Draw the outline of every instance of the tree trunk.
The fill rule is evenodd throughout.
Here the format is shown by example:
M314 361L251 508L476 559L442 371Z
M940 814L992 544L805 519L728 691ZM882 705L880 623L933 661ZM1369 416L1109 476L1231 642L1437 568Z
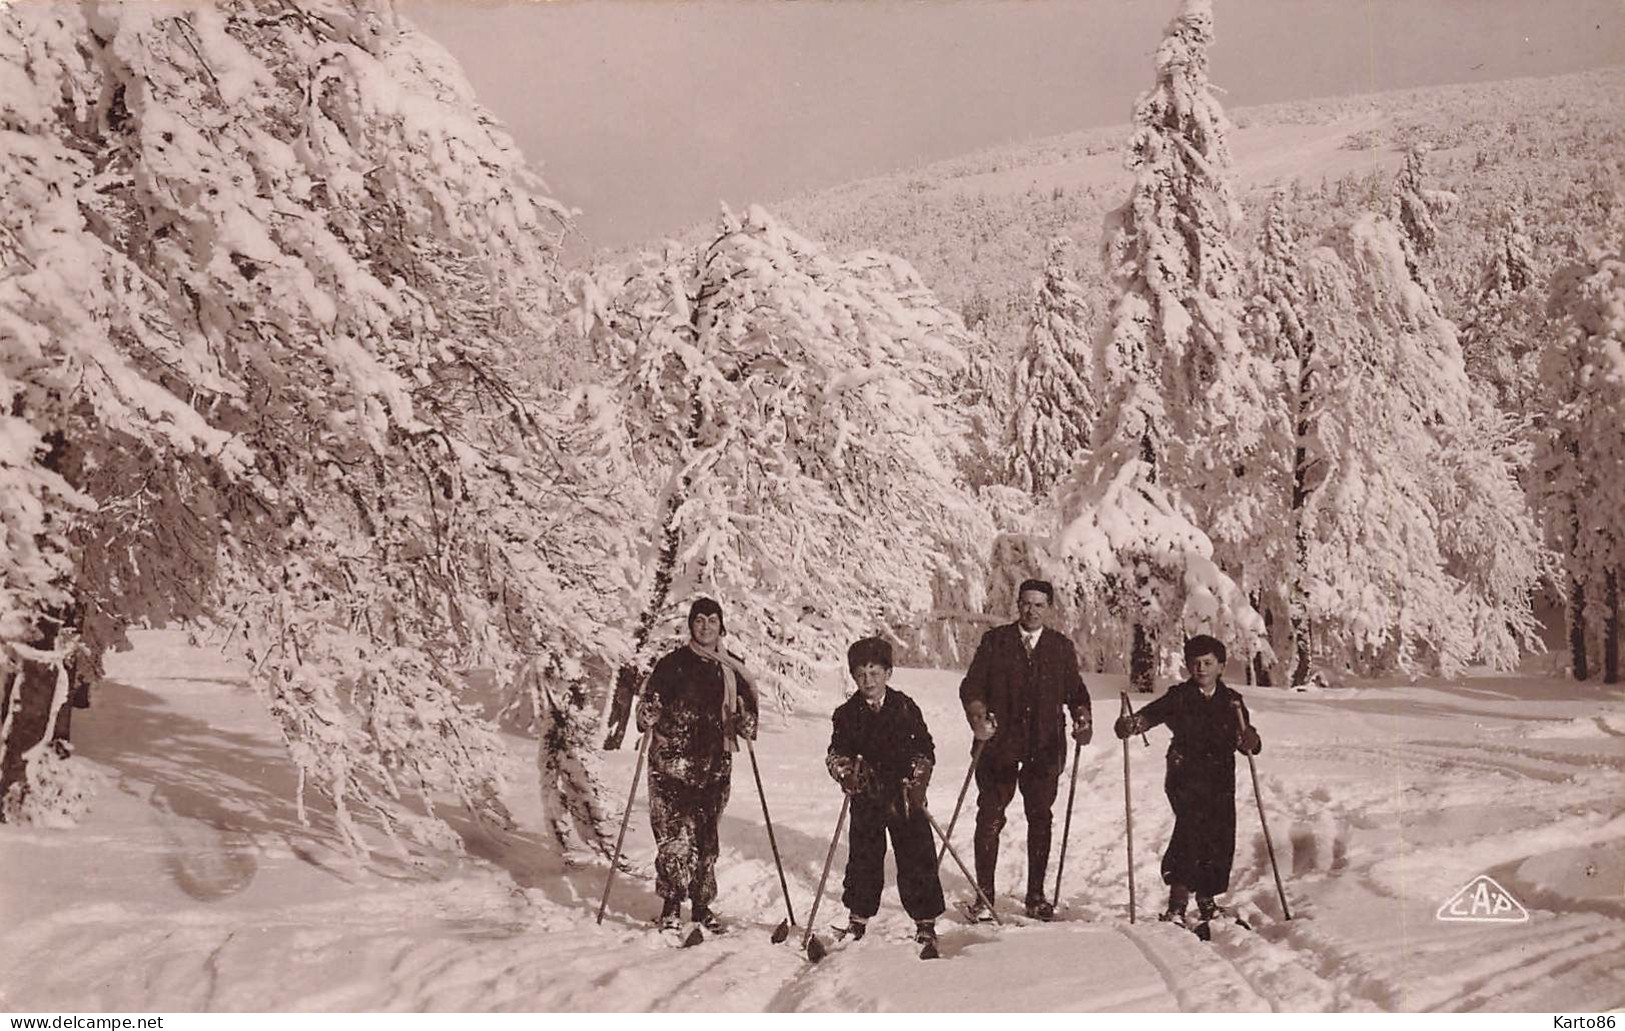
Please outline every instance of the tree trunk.
M1133 640L1131 650L1130 683L1134 690L1143 693L1153 692L1156 672L1156 638L1155 631L1137 622L1133 627Z
M1290 510L1294 542L1294 557L1288 585L1287 609L1291 637L1290 686L1301 687L1308 683L1310 675L1310 623L1307 601L1307 590L1304 583L1308 548L1307 532L1304 526L1304 511L1307 501L1308 452L1303 442L1309 428L1308 400L1312 377L1309 370L1314 344L1312 336L1307 336L1299 352L1300 372L1297 393L1294 429L1296 441L1292 468L1293 484Z
M36 754L35 748L49 747L45 742L65 741L68 735L71 691L58 698L59 668L20 657L11 677L0 677L0 821L11 806L4 805L15 784L18 794L15 802L20 804L26 795L27 765ZM71 608L42 612L38 627L38 636L28 644L37 652L55 652L65 627L77 625L77 611ZM63 473L67 457L67 437L58 429L45 434L46 450L41 463L52 472Z
M648 672L649 665L644 654L659 615L666 603L674 573L680 537L675 521L676 512L682 501L682 493L675 493L667 503L665 515L664 539L658 560L650 598L634 633L632 659L617 670L609 721L609 729L604 746L606 750L618 749L622 742L631 714L633 701Z
M1569 634L1571 654L1571 666L1574 678L1578 681L1586 681L1589 677L1585 619L1586 600L1584 583L1575 575L1571 566L1570 575ZM1579 554L1581 537L1581 527L1577 503L1570 497L1570 559ZM1565 444L1571 462L1578 464L1579 458L1578 444L1569 439Z
M26 778L30 752L49 738L53 742L67 737L69 705L66 698L57 699L58 670L54 665L22 659L13 675L0 681L0 801L10 797L15 784L17 793L12 805L0 805L0 822L5 819L5 811L26 798ZM41 635L29 644L39 651L50 652L56 647L61 625L56 619L44 619Z
M1617 569L1611 568L1606 572L1605 585L1605 620L1603 646L1604 684L1611 684L1619 683L1619 652L1620 618L1618 580Z
M1583 584L1576 579L1571 579L1571 588L1569 610L1569 635L1573 676L1577 681L1586 681L1589 677L1585 625L1585 614L1586 598Z
M1250 663L1251 676L1249 682L1261 686L1272 686L1272 678L1269 665L1265 662L1262 652L1255 652ZM1252 595L1253 610L1261 612L1266 630L1266 640L1273 643L1272 631L1274 626L1273 609L1268 607L1259 609L1259 594L1255 591Z
M667 603L681 541L676 515L684 501L691 482L686 474L679 487L667 500L662 528L663 537L648 605L641 615L634 634L632 659L617 670L604 749L612 750L620 747L630 720L633 701L652 665L644 653L661 612ZM686 435L691 446L698 440L703 414L702 407L697 399L690 402L691 413Z

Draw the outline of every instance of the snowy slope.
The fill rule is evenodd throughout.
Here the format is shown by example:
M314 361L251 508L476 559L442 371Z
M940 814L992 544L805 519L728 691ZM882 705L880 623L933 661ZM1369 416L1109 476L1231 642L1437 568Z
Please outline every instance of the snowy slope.
M605 863L564 867L527 831L499 839L469 828L470 858L410 864L384 860L359 870L328 846L319 811L313 832L300 828L292 801L294 781L271 724L236 672L174 633L149 633L115 663L91 710L75 714L75 741L105 779L90 818L77 830L0 827L6 894L0 897L0 1009L23 1010L1480 1010L1595 1010L1625 1006L1625 700L1618 691L1549 679L1481 677L1448 684L1367 683L1309 694L1243 688L1265 740L1258 774L1295 920L1281 920L1245 765L1238 774L1238 852L1231 899L1257 918L1257 934L1225 928L1212 945L1149 919L1163 899L1156 864L1171 823L1161 793L1163 731L1129 746L1141 922L1127 922L1123 832L1123 746L1106 736L1084 750L1059 924L990 927L943 920L945 961L923 964L904 943L910 926L889 887L872 935L810 967L793 945L767 941L784 910L744 753L724 823L718 909L735 929L690 951L671 950L644 929L657 908L648 870L653 847L640 799L627 844L643 875L619 877L603 927L592 922ZM757 749L798 916L804 921L840 800L821 767L828 718L809 714L766 726ZM901 670L894 681L921 702L939 743L932 811L946 823L969 753L951 672ZM1434 911L1478 874L1490 874L1529 910L1525 923L1439 922ZM1015 804L1000 860L1005 909L1022 893L1024 822ZM526 744L515 740L511 799L523 828L537 826ZM1097 726L1116 715L1116 680L1095 678ZM608 759L612 790L625 791L634 757L630 746ZM839 856L818 924L839 923ZM950 896L969 892L950 860L943 872ZM968 812L953 836L969 861ZM832 710L841 688L829 683L819 704Z

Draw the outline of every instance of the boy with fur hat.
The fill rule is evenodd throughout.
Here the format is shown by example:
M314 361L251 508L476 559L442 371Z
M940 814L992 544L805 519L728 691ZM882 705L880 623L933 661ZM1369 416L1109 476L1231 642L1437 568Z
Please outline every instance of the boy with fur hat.
M934 764L934 743L919 707L909 696L888 687L893 667L891 645L881 638L871 637L855 642L848 650L849 668L858 690L834 712L832 736L826 759L827 770L851 798L849 851L842 900L850 912L849 933L854 940L863 937L868 920L878 911L883 884L886 838L889 833L896 860L898 893L908 915L916 921L916 940L923 946L936 946L935 920L945 908L930 824L925 814L927 789Z
M1195 891L1201 925L1222 912L1214 897L1227 891L1235 844L1235 753L1258 755L1262 743L1240 695L1221 680L1227 653L1222 642L1205 634L1188 639L1183 651L1189 677L1134 714L1120 716L1113 728L1119 739L1142 733L1155 726L1166 725L1173 734L1167 754L1165 788L1176 822L1161 864L1162 876L1170 891L1167 909L1160 919L1185 923L1189 895Z
M650 674L635 722L640 732L652 733L648 765L650 820L657 844L656 891L665 901L659 924L665 930L681 926L680 905L685 896L692 900L692 920L714 933L723 929L710 907L716 893L715 866L719 849L719 821L730 794L732 757L739 735L755 740L759 704L742 662L719 647L725 628L719 603L703 596L693 603L688 614L689 643L661 657Z

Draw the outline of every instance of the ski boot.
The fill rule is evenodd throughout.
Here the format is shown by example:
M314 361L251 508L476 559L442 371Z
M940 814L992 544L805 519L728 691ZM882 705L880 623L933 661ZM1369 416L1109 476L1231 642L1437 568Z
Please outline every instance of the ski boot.
M1222 915L1224 911L1211 896L1199 896L1197 897L1198 921L1194 929L1198 937L1205 942L1211 940L1211 921Z
M963 910L968 921L974 923L991 923L995 919L992 909L983 900L979 894L977 897L962 906Z
M938 947L938 939L934 920L927 919L916 922L915 942L920 945L919 955L921 959L933 959L940 958L940 953Z
M1028 918L1040 921L1047 922L1054 920L1056 908L1054 904L1040 895L1027 898L1025 905L1025 913Z
M1225 915L1225 909L1218 904L1213 897L1197 896L1197 903L1199 920L1204 923Z
M1167 908L1158 918L1162 922L1178 923L1182 926L1190 926L1186 915L1189 901L1188 891L1181 886L1171 886Z
M663 931L676 931L682 927L681 910L681 899L669 898L664 901L663 909L658 920L658 928Z
M848 925L845 931L845 936L852 941L861 940L865 935L867 927L867 918L854 915L850 916Z
M707 905L697 903L692 906L692 920L709 934L722 934L725 930L723 923Z

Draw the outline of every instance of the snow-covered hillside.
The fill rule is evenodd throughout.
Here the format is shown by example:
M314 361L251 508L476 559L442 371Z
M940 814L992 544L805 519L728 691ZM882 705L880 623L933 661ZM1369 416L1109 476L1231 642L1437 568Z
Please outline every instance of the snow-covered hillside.
M468 859L352 867L320 811L301 829L293 804L295 777L272 723L237 671L173 632L152 632L110 663L110 678L74 722L76 748L103 779L92 813L77 830L0 826L0 864L7 872L0 951L0 1008L12 1010L1203 1010L1599 1010L1625 1006L1625 696L1613 689L1540 677L1481 677L1423 685L1371 681L1309 693L1243 688L1265 743L1258 775L1294 919L1282 921L1245 765L1238 772L1238 852L1231 899L1256 920L1256 934L1224 927L1211 944L1150 918L1163 900L1156 865L1171 822L1161 791L1163 731L1130 744L1140 922L1127 922L1121 745L1105 734L1084 750L1059 923L998 928L943 919L943 962L922 963L905 942L910 927L889 885L874 933L812 967L791 942L768 942L784 908L747 762L740 762L722 832L719 910L734 929L689 951L671 950L652 933L651 840L640 796L627 843L642 876L620 876L603 926L592 921L607 864L558 865L536 833L541 814L527 742L513 739L508 799L521 829L499 840L467 829ZM804 923L840 800L821 767L828 720L805 714L766 725L756 747L797 914ZM893 681L921 702L939 745L932 810L946 822L969 752L953 672L901 670ZM1528 922L1444 922L1435 911L1479 874L1489 874L1528 910ZM1001 907L1016 910L1025 863L1020 806L1013 806L1000 863ZM1094 680L1096 726L1107 727L1117 711L1117 678ZM609 764L613 789L625 790L635 754L627 746ZM818 924L837 923L841 851ZM970 891L949 860L943 874L950 896ZM822 684L818 708L834 709L843 687ZM962 817L954 839L969 860L969 821Z

